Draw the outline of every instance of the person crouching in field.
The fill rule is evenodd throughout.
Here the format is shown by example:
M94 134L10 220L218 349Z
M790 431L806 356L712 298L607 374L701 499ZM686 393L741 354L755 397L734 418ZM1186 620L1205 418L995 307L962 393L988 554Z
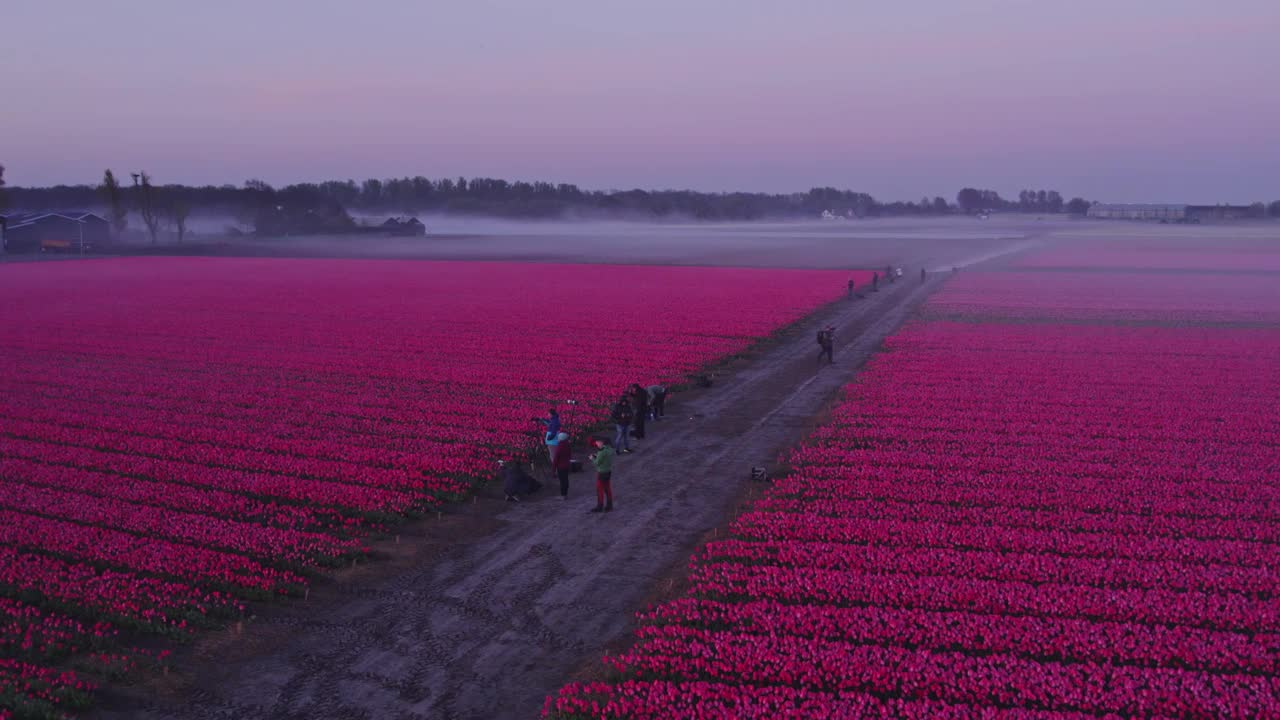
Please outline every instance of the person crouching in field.
M594 513L603 512L611 512L613 508L613 498L611 486L611 482L614 458L614 449L606 443L596 440L595 445L597 451L589 456L597 472L597 506L590 511Z
M630 429L634 418L632 409L627 396L624 395L614 406L611 415L611 419L615 425L616 433L613 446L619 454L630 453Z
M646 389L649 399L649 404L651 416L655 421L659 420L665 416L665 402L667 395L667 389L661 385L655 384L647 387Z
M640 385L637 383L631 387L631 396L633 409L634 425L635 429L634 434L639 439L644 439L645 435L645 424L649 413L648 392Z
M552 464L559 480L560 498L561 502L567 498L571 465L571 448L568 433L561 432L557 435L552 458Z

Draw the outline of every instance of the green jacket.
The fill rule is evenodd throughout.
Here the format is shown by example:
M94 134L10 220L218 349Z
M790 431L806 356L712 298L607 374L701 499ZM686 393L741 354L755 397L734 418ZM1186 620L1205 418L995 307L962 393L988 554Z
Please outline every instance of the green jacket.
M614 450L609 446L606 445L598 450L594 455L593 462L595 468L598 473L611 473L615 456Z

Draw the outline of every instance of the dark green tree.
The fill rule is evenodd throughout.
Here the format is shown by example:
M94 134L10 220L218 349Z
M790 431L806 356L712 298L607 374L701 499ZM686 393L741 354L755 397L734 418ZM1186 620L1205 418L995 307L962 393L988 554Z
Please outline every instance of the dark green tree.
M1065 212L1074 215L1086 215L1091 205L1087 200L1079 197L1075 197L1065 204Z

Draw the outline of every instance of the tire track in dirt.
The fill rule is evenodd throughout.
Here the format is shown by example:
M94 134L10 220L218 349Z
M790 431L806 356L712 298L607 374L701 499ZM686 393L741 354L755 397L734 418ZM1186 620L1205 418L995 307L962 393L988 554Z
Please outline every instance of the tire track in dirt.
M247 657L196 669L180 700L132 697L105 705L96 715L105 718L197 719L340 718L536 718L544 700L573 672L631 632L634 612L674 564L683 563L701 536L721 523L746 484L750 465L770 465L779 452L804 436L841 386L943 279L935 277L922 284L908 277L864 299L837 303L786 332L779 342L713 388L672 397L668 419L654 424L636 454L620 458L614 480L617 512L593 516L593 479L574 475L569 502L555 501L553 493L507 508L499 517L502 526L477 541L457 544L436 560L381 579L339 590L339 600L325 606L292 609L260 622L283 633L288 641ZM835 366L818 366L813 329L828 322L837 324Z

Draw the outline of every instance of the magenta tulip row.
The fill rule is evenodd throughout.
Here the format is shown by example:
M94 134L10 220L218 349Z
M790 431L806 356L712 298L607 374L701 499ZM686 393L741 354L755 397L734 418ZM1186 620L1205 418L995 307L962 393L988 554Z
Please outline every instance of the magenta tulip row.
M28 485L20 482L11 482L0 486L0 507L25 514L57 518L81 524L119 530L146 538L156 538L248 555L268 564L281 563L294 566L301 566L363 554L367 551L361 542L318 533L289 530L98 497L87 503L85 495Z
M1082 558L1043 553L992 552L930 547L913 548L911 554L902 553L902 546L852 546L838 543L812 543L793 540L777 542L727 540L708 544L699 555L701 560L812 569L910 574L922 566L939 576L1019 582L1037 585L1048 583L1068 583L1103 588L1161 590L1240 595L1260 600L1280 595L1280 568L1132 560L1118 557Z
M114 626L102 621L86 623L56 612L37 608L11 599L0 597L0 655L31 660L54 660L79 652L86 652L108 644L116 638L118 631Z
M733 602L689 598L673 601L641 617L647 625L677 625L756 635L785 635L862 644L1003 655L1048 662L1090 662L1149 667L1175 667L1205 671L1276 675L1280 669L1276 648L1280 635L1206 630L1200 628L1038 616L992 615L966 611L917 609L883 606L842 606L818 604L785 604L767 599Z
M83 709L89 706L91 692L96 689L95 685L71 673L8 658L0 658L0 704L13 707L20 716L57 718L66 717L67 713ZM4 712L11 712L4 706Z

